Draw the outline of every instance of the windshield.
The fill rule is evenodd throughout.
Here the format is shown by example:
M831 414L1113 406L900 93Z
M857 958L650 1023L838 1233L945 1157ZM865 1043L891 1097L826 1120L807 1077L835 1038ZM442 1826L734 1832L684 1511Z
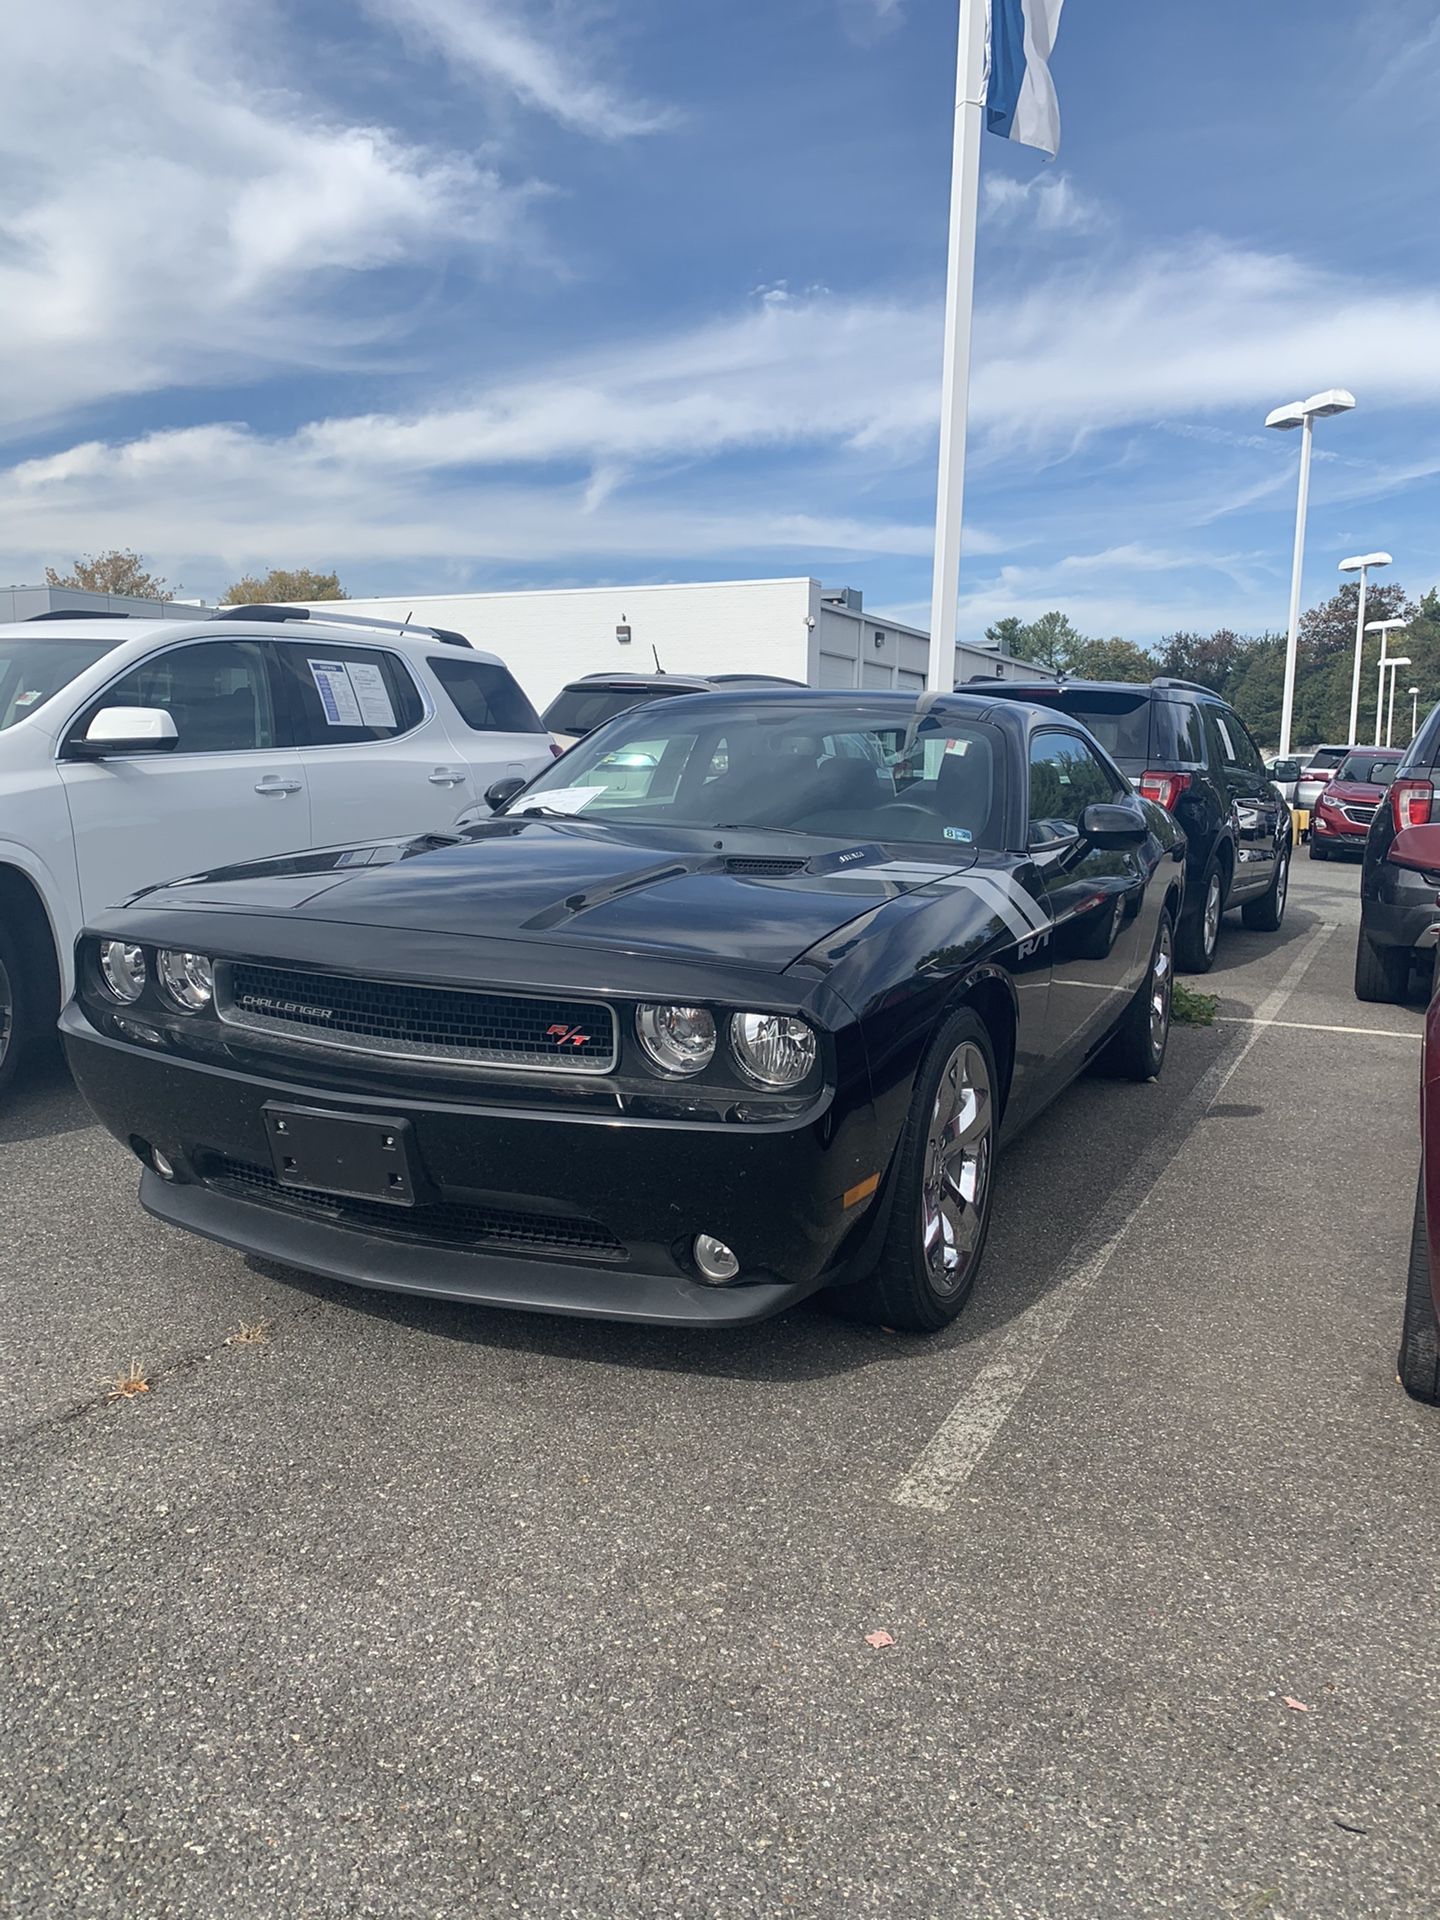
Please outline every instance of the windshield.
M0 640L0 732L5 730L32 714L79 675L120 643L115 638L55 636L51 635Z
M1378 756L1362 752L1348 755L1333 776L1337 780L1369 784L1386 788L1394 780L1399 764L1399 755Z
M755 829L859 839L987 846L1003 845L999 742L990 727L894 703L883 709L859 703L813 703L802 698L796 704L712 707L686 703L669 710L628 713L574 748L559 765L543 773L506 808L513 814L543 810L598 820L705 829Z
M632 708L660 698L671 698L675 692L690 689L590 686L577 685L564 688L544 711L543 724L551 732L581 737Z

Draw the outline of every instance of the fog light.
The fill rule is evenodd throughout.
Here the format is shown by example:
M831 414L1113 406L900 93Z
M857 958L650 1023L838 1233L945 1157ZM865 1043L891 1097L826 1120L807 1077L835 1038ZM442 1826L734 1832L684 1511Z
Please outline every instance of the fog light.
M157 1148L151 1148L151 1161L154 1169L164 1180L171 1181L175 1180L175 1169L171 1161Z
M708 1234L702 1233L696 1236L693 1246L693 1258L703 1278L713 1284L724 1284L738 1276L740 1263L732 1249L722 1241Z

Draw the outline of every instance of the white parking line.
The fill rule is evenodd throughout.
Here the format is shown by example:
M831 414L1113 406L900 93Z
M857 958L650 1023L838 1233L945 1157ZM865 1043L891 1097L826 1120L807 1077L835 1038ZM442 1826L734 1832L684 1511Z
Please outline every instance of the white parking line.
M1323 923L1309 936L1279 982L1257 1009L1252 1030L1233 1057L1213 1065L1181 1107L1182 1121L1157 1159L1146 1158L1117 1190L1090 1235L1088 1248L1076 1255L1048 1293L1014 1321L1004 1335L997 1353L981 1370L888 1497L898 1505L939 1512L948 1510L1108 1267L1122 1240L1153 1194L1158 1177L1183 1148L1195 1123L1209 1110L1300 983L1334 926Z
M1257 1016L1231 1016L1217 1015L1215 1023L1256 1026L1372 1037L1382 1037L1417 1042L1423 1037L1420 1031L1387 1030L1335 1024L1280 1020L1262 1020Z

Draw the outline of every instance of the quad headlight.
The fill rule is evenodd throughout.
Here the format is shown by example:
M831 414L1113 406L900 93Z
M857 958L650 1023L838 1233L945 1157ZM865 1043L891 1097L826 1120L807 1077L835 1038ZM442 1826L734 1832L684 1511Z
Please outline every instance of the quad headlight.
M108 940L101 943L99 951L100 972L107 989L115 999L125 1004L132 1004L141 997L147 982L147 969L143 949L137 945L117 940Z
M730 1024L730 1044L743 1073L767 1088L786 1088L798 1085L813 1069L817 1056L816 1032L802 1019L778 1013L749 1011L733 1014Z
M212 961L206 956L195 952L161 949L156 956L157 972L161 988L167 999L182 1010L189 1012L203 1011L213 1001L214 985Z
M653 1063L665 1073L678 1076L690 1076L701 1072L713 1058L716 1046L715 1020L709 1011L701 1007L663 1004L642 1004L636 1010L636 1031L643 1049Z

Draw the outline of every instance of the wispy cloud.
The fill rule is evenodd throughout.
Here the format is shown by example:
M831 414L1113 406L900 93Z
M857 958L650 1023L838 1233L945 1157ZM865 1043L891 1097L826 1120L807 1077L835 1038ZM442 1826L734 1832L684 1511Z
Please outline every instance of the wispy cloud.
M367 12L434 50L460 74L498 85L529 106L578 131L611 140L654 131L672 122L670 110L630 97L618 83L605 78L579 45L574 14L554 23L550 35L538 34L516 9L487 0L362 0Z
M847 35L860 45L871 45L897 31L904 22L906 0L838 0L840 20Z
M1098 201L1082 193L1066 174L1040 173L1025 181L996 171L982 176L981 218L994 227L1027 227L1046 234L1092 233L1107 224L1107 216Z

